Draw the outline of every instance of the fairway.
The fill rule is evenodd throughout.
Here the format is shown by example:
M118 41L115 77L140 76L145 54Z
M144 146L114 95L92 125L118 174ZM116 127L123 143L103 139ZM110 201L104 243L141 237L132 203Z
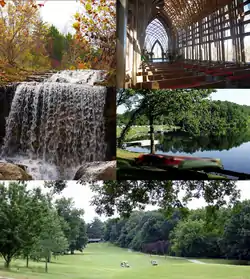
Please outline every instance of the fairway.
M249 267L245 266L233 266L217 264L200 264L192 263L184 259L165 258L158 256L150 256L145 254L130 252L128 250L115 247L110 244L89 244L82 254L70 255L60 257L49 265L49 274L44 273L44 263L38 263L30 262L30 269L24 268L26 261L17 260L12 262L11 269L8 273L2 267L0 270L0 277L27 279L36 278L60 279L64 278L81 279L108 279L112 278L123 279L148 279L157 278L180 279L210 279L214 278L241 279L245 279L250 278ZM128 261L130 268L121 268L119 264L123 261ZM157 259L159 266L152 266L150 262L152 259ZM16 270L19 265L19 271ZM3 267L3 260L1 264Z

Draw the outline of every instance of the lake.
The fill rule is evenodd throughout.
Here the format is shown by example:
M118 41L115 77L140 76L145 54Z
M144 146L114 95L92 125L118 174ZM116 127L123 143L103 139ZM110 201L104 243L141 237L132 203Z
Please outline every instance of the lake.
M240 133L237 135L229 135L222 137L193 137L186 135L170 134L172 135L156 135L154 139L159 140L159 144L156 147L156 154L173 155L185 155L190 156L218 158L221 159L224 169L239 172L250 174L250 132L247 133ZM150 146L143 147L136 145L125 148L127 151L137 152L150 153ZM149 139L149 137L143 137L140 139Z

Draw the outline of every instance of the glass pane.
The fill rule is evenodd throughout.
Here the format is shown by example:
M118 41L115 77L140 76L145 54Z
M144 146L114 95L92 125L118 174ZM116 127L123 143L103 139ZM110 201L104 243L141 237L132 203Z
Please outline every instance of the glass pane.
M154 19L147 27L146 32L146 36L144 46L146 48L148 52L151 52L153 47L156 43L157 42L161 45L165 53L167 51L168 47L168 37L167 32L163 25L158 19Z
M245 36L244 39L244 44L245 52L246 62L250 62L250 36Z
M233 48L232 39L227 39L229 40L225 40L224 43L225 57L225 61L227 61L232 62L233 60Z

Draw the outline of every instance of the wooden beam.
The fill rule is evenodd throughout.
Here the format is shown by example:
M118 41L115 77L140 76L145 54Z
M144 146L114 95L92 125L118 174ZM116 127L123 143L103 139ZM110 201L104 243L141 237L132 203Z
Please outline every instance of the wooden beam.
M128 9L127 11L128 4L128 0L117 0L117 7L116 11L117 15L116 17L117 25L117 36L116 53L117 57L116 78L116 87L119 88L124 88L125 86L125 73L126 51L126 39L127 21L127 17Z

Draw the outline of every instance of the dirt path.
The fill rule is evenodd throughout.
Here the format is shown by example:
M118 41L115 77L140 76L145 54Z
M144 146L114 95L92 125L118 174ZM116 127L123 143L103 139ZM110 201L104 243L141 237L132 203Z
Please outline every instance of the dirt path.
M190 262L198 264L207 264L204 262L202 262L198 260L190 259L185 259L188 260Z
M170 258L174 258L179 259L186 260L193 263L200 264L208 264L206 263L198 260L186 258L182 257L178 257L168 256Z

